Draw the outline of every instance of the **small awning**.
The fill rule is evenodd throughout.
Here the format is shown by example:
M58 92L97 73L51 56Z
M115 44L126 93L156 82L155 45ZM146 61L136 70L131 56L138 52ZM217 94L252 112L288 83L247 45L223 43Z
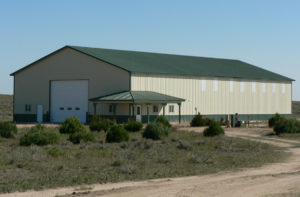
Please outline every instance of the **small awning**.
M122 102L123 103L180 103L186 100L184 99L175 97L151 91L123 91L125 92L120 92L95 98L90 99L89 101L93 102L112 103Z

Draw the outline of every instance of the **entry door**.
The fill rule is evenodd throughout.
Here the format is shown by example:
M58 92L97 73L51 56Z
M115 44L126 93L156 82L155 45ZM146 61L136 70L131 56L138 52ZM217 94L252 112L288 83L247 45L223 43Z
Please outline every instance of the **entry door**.
M37 105L37 121L38 123L42 123L43 121L43 105Z
M136 121L141 122L142 120L142 114L141 109L142 111L141 105L137 105L136 108Z
M86 123L86 112L88 112L88 80L71 80L69 81L52 81L51 84L51 121L59 123L62 122L69 117L74 116L78 118L81 122Z

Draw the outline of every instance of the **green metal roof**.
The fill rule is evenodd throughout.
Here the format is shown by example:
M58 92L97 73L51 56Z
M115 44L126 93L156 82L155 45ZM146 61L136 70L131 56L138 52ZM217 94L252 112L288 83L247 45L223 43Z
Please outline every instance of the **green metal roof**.
M237 60L201 57L155 53L131 51L96 48L73 46L66 46L40 59L27 66L22 68L11 74L12 76L49 56L56 53L65 48L70 48L99 60L103 61L132 73L158 74L179 75L187 75L213 77L238 78L279 81L294 81L293 79L277 74L241 61Z
M90 101L107 102L115 102L117 101L137 103L143 102L156 103L176 103L185 101L185 99L183 99L163 94L151 91L126 91L124 92L120 92L95 98L90 99Z
M106 62L133 73L165 74L182 75L191 75L213 77L239 78L267 80L284 81L293 81L293 79L277 74L238 60L211 58L177 55L154 53L107 49L72 46L68 46L71 48L88 55Z

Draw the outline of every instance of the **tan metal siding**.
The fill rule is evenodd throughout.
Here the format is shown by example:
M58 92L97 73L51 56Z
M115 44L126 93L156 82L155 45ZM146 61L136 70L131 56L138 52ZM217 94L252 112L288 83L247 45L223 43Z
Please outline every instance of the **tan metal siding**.
M287 82L278 82L250 80L218 78L218 90L214 92L214 81L216 78L206 78L194 76L179 76L140 74L132 74L131 81L132 90L143 90L154 91L177 97L183 98L187 100L182 104L182 115L188 115L200 112L203 114L231 114L235 113L244 114L272 114L276 113L289 114L291 113L291 83ZM169 115L178 113L178 105L175 103L175 113L169 113L168 106L166 108L166 114ZM202 79L206 79L206 90L202 92ZM285 84L286 90L284 94L281 91L281 84ZM252 93L252 82L255 82L256 86L256 91ZM233 92L230 92L230 81L233 80ZM266 83L266 92L262 93L263 83ZM272 85L274 82L276 86L276 91L272 93ZM241 84L244 83L244 92L241 92Z
M27 112L27 114L36 114L36 105L41 104L44 106L44 112L49 111L49 80L75 80L82 79L89 80L89 98L92 98L125 90L129 90L130 76L128 72L93 58L71 49L67 48L38 62L34 65L20 72L15 75L15 106L14 113L19 114L26 114L25 109L25 104L31 104L32 108L31 112ZM93 112L93 106L90 102L88 111Z

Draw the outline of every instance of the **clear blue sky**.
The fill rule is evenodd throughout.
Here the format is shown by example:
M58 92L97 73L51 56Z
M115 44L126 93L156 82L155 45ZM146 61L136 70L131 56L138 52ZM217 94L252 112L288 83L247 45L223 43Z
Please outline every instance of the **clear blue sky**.
M8 75L18 69L65 45L75 45L105 48L122 49L192 55L201 56L239 59L295 79L296 81L293 86L293 100L300 100L300 0L251 0L247 1L235 0L209 0L205 1L197 0L96 0L38 0L34 1L30 0L0 0L0 93L12 94L13 88L13 78Z

